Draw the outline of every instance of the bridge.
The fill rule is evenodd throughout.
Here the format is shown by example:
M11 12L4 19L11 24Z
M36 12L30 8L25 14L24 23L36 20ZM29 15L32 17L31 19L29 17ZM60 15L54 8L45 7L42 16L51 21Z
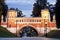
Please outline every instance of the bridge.
M40 36L41 36L47 33L51 30L56 29L55 25L56 27L55 18L53 22L50 22L50 18L48 10L44 9L46 10L42 10L41 14L42 12L42 17L33 17L29 18L21 17L17 17L17 12L14 10L10 10L8 11L7 22L5 24L8 26L6 28L11 32L17 35L18 36L22 35L20 34L25 32L23 31L25 30L26 31L30 29L31 30L33 30L31 32L35 33ZM3 20L2 23L3 24L4 24ZM28 31L28 33L29 33L29 32Z

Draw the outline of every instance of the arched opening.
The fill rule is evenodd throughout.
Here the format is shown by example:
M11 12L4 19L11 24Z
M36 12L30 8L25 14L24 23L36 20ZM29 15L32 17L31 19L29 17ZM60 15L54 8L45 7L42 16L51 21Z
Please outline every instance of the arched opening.
M20 37L34 37L38 36L38 34L37 30L30 26L26 26L24 27L19 31L22 31L18 34L20 34Z

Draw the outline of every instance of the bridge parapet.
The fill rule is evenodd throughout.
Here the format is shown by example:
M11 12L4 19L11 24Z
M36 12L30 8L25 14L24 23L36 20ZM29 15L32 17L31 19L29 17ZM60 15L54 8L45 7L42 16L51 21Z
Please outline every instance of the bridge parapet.
M41 19L40 17L38 18L16 18L16 21L19 22L41 22L42 17Z

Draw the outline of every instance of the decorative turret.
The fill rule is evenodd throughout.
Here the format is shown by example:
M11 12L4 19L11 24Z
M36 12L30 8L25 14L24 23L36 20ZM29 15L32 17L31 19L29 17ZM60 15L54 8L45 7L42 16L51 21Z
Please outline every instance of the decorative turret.
M46 28L50 25L47 24L50 22L50 14L48 9L42 9L41 11L41 15L42 19L43 27L47 27Z
M46 21L50 21L50 14L48 9L43 9L45 10L41 10L42 18L43 19L48 20Z
M8 10L7 17L7 23L8 27L12 27L12 25L14 25L13 27L15 27L15 26L14 22L15 23L17 16L17 11L13 10Z
M16 18L17 16L17 11L13 10L9 10L8 13L8 18Z

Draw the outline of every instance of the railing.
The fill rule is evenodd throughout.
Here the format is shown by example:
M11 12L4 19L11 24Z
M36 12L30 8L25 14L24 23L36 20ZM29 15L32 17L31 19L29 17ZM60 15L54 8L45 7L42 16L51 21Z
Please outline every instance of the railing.
M16 18L17 22L41 22L41 18L17 18L17 20Z

